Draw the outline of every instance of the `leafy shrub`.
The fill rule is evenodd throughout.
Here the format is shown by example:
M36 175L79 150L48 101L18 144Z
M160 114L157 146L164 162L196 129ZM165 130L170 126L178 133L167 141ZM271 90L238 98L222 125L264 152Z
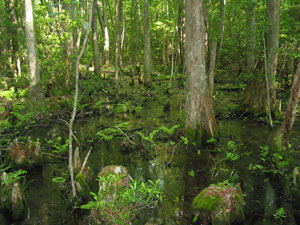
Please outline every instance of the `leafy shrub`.
M87 209L91 210L92 216L96 223L101 224L103 223L108 224L129 224L131 220L135 217L137 211L141 210L141 209L155 205L162 199L162 193L159 187L160 179L155 182L150 180L146 183L144 182L131 179L129 185L124 184L119 186L120 180L125 177L118 174L110 174L106 177L100 177L99 181L101 185L97 194L92 192L91 193L94 200L89 202L86 204L81 206L82 209Z

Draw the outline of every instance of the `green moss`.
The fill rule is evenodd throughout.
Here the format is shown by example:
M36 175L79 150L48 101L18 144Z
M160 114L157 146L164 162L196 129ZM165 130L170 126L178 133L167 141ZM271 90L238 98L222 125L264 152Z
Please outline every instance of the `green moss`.
M76 185L80 194L84 196L89 196L89 194L91 191L91 190L83 175L80 173L76 175L75 179Z
M186 129L186 134L187 138L191 144L192 143L194 143L192 142L199 144L203 143L202 142L203 137L202 136L200 128L196 128L198 129Z
M24 204L22 199L18 199L16 203L14 204L12 204L12 215L14 219L19 219L23 216L24 208Z
M210 187L208 187L201 191L199 195L194 198L192 205L194 209L198 210L213 211L220 207L222 208L226 207L226 205L224 201L220 196L213 194L209 194L207 193L211 191Z
M243 207L244 203L242 191L239 184L234 187L230 185L219 184L217 185L213 185L206 188L201 191L199 195L194 198L192 205L193 208L198 211L203 211L210 212L211 217L213 225L226 224L230 224L230 221L240 221L244 220L244 216Z

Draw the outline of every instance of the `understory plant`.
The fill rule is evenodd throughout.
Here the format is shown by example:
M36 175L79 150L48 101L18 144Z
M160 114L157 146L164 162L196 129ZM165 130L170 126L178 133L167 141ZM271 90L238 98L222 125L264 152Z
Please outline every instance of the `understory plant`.
M22 169L11 171L10 172L11 166L8 166L8 167L0 169L0 211L7 211L11 212L13 219L20 219L24 214L25 203L24 198L24 193L25 175L28 172ZM21 180L23 180L22 184Z
M160 180L154 182L150 180L146 182L130 179L129 184L120 185L120 181L125 177L118 174L110 174L106 177L101 177L98 179L101 184L98 193L91 192L93 200L84 205L81 206L82 209L86 209L91 210L91 215L95 223L100 224L129 224L133 219L138 211L151 206L157 205L163 196L159 186Z
M175 150L177 145L182 141L184 141L183 139L180 141L176 143L173 140L172 142L172 137L174 134L176 129L177 129L181 126L179 125L175 125L170 128L167 127L163 125L163 126L160 127L152 131L148 136L146 135L141 132L137 132L137 133L142 139L143 140L150 144L150 149L155 149L156 157L157 159L159 146L163 145L163 147L167 148L171 146L173 146L173 151L170 161L169 159L169 163L171 161ZM162 143L159 140L159 139L163 140Z

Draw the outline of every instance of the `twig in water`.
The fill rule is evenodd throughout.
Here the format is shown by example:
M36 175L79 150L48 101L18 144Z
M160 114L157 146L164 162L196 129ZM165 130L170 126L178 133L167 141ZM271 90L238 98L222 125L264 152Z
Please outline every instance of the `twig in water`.
M130 138L122 129L117 126L114 126L125 136L126 136L128 140L131 144L136 145Z
M47 153L42 152L41 154L49 156L58 158L62 159L67 160L67 158L59 156L53 154Z

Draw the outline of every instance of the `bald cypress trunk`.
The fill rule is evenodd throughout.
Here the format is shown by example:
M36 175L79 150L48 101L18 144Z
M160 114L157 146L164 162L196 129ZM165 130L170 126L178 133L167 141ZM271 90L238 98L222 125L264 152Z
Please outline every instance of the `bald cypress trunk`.
M98 40L97 22L96 8L94 8L94 10L92 20L92 38L93 42L94 64L94 72L96 76L100 76L100 64L99 57ZM97 0L94 0L94 7L97 3Z
M267 28L265 32L266 48L266 61L265 72L267 77L266 82L260 82L255 78L248 81L245 91L243 99L243 104L246 111L255 114L260 114L265 113L269 114L269 107L268 101L270 104L270 109L271 113L276 115L279 110L278 108L276 94L275 79L277 64L279 41L280 4L280 0L267 0L266 10ZM247 67L248 73L253 72L254 66L255 37L255 18L253 18L255 15L255 6L256 0L252 0L251 6L249 9L249 31L248 46Z
M121 30L123 15L122 16L123 6L123 0L117 0L116 3L116 31L115 35L116 39L115 50L115 77L116 87L116 91L118 94L119 84L119 77L120 63L121 45Z
M268 80L270 97L271 110L274 114L277 110L276 102L277 100L276 95L275 78L277 66L278 57L279 39L280 12L280 0L266 0L266 15L268 26L266 33L266 71Z
M132 44L131 42L132 60L132 82L134 85L134 77L137 73L136 67L137 65L137 56L136 58L137 50L137 42L136 33L137 25L136 23L138 18L137 17L137 2L136 0L132 0L131 17L131 38Z
M296 114L296 112L300 98L300 65L299 63L297 71L294 78L293 85L291 91L289 103L285 114L285 117L282 124L283 138L283 142L285 149L288 147L288 139L289 133L293 126L295 120Z
M12 50L12 62L14 66L14 73L15 77L16 75L20 76L21 74L21 64L19 51L19 47L18 32L19 34L18 28L18 24L16 12L16 7L15 0L7 0L5 1L7 10L9 14L9 32L11 40Z
M149 7L148 0L144 0L144 81L146 85L149 85L150 81L151 67L151 54L150 35L150 30L149 11Z
M103 22L104 32L104 50L105 64L108 65L109 65L109 51L110 47L109 42L109 33L108 29L107 20L106 0L103 0L103 20L104 24Z
M256 41L256 17L255 19L256 11L256 0L251 0L251 4L248 10L248 34L247 53L247 73L252 74L254 70L255 55Z
M34 24L33 9L33 5L32 0L25 0L25 25L26 41L28 56L29 70L30 92L30 96L32 101L35 102L41 100L42 94L42 90L40 86L39 64L38 60L37 51L36 36Z
M205 54L205 32L204 19L203 0L196 1L192 0L186 0L186 32L187 54L186 58L187 70L187 79L186 122L185 127L189 138L196 141L201 142L210 136L214 135L216 127L215 117L214 117L212 101L210 95L206 77Z

